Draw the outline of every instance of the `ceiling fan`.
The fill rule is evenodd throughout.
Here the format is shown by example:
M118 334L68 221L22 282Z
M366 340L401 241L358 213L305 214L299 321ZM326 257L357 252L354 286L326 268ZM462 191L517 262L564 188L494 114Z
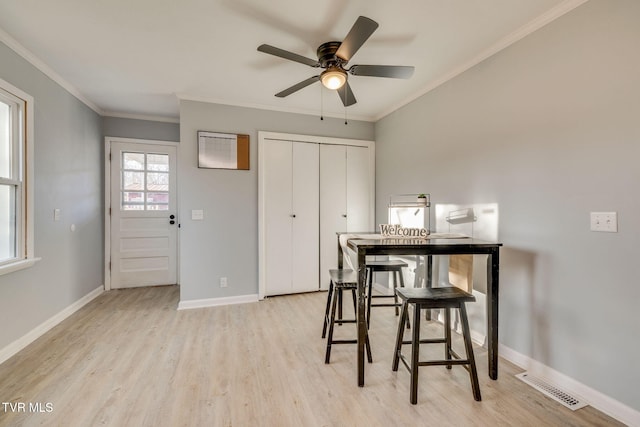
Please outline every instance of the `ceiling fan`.
M352 90L347 80L347 75L395 78L409 79L414 71L414 66L370 65L353 65L346 69L348 62L378 27L378 23L366 17L360 15L343 41L331 41L321 44L317 50L318 60L311 59L267 44L260 45L256 50L316 68L324 68L321 73L300 82L276 94L275 97L286 97L320 80L324 86L337 91L345 107L353 105L357 102Z

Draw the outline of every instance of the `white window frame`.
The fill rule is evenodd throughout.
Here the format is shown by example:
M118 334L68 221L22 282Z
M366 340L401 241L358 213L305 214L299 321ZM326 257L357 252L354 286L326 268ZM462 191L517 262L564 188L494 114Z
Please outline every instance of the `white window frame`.
M11 259L0 262L0 275L5 274L33 266L39 259L34 256L34 193L33 189L34 179L34 161L33 156L34 148L34 101L33 97L0 78L0 93L2 97L17 106L17 121L19 125L18 140L14 143L13 164L19 174L4 182L18 186L17 205L16 235L17 239L16 257Z

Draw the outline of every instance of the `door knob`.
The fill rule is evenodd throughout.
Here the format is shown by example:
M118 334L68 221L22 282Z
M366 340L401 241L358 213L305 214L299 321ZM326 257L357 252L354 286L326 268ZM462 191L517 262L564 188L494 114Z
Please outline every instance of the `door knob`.
M293 217L291 218L295 218L296 216L297 215L293 214L289 216Z
M347 215L345 214L342 215L343 218L347 218Z
M172 225L176 223L175 222L174 220L170 220L170 224Z
M171 219L175 219L175 215L172 214L172 216L171 214L169 218Z

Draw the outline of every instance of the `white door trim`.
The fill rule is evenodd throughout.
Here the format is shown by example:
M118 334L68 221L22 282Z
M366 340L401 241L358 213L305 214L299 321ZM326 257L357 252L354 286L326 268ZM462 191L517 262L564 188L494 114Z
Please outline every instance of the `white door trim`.
M105 291L111 290L111 272L110 268L111 248L111 224L110 220L111 198L111 177L110 156L112 144L118 142L163 145L168 145L178 147L179 143L172 141L151 140L130 138L110 137L105 137L105 154L104 158L105 186L104 237L105 246L104 251L104 287ZM176 262L177 270L177 283L180 283L180 274L179 251L178 249ZM179 194L177 194L176 205L179 213ZM180 233L177 233L177 244L179 249ZM176 181L180 178L176 169ZM176 150L176 156L178 156L179 150ZM176 159L176 164L180 163Z

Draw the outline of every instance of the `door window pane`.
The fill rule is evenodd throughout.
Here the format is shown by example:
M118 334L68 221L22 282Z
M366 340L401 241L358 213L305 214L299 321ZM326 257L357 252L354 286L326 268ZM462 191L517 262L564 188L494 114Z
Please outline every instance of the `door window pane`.
M141 192L123 192L123 203L144 203L143 193Z
M160 203L164 204L168 204L169 199L169 195L168 193L160 192L151 192L147 193L147 203L151 203L156 204Z
M152 211L168 211L168 205L164 204L147 204L147 210Z
M169 172L169 156L164 154L147 154L147 170L154 171L162 171Z
M144 188L144 172L137 172L123 171L123 190L127 191L128 190L137 190L142 191Z
M123 155L123 169L130 170L144 170L145 167L144 162L144 153L134 153L125 152Z
M147 172L147 190L156 191L169 191L169 173L163 173Z
M144 210L144 205L142 204L137 205L127 204L123 204L122 206L122 210L127 211L132 211L130 210L139 211Z

